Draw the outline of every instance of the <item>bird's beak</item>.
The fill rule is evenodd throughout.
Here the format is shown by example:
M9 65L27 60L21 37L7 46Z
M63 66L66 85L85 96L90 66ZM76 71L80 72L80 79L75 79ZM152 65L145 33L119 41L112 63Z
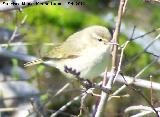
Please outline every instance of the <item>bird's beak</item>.
M115 42L109 41L110 42L105 42L106 45L109 45L107 44L112 45L119 45L119 44Z
M113 45L117 45L118 47L119 44L115 42L108 42L108 44Z
M111 40L111 41L108 42L108 44L113 45L117 45L118 47L119 44Z

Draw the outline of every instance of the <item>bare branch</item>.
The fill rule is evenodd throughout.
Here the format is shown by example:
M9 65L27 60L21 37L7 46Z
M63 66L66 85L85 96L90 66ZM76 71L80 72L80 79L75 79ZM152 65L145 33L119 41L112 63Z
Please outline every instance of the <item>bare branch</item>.
M56 117L58 114L62 112L69 106L74 102L80 99L81 96L76 96L75 98L67 103L63 106L57 111L50 116L51 117ZM82 95L83 95L83 94L82 93Z
M150 114L154 112L152 108L147 106L139 105L137 106L131 106L125 109L125 113L128 113L130 111L136 111L134 110L143 111L139 113L137 114L131 116L133 117L142 117L146 115ZM156 111L160 111L160 107L156 108L155 107Z

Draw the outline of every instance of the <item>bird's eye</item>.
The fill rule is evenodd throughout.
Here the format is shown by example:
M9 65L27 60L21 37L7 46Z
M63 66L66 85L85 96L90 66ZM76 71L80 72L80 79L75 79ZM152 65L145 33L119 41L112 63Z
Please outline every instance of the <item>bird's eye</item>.
M102 40L103 39L99 39L97 40L101 42Z

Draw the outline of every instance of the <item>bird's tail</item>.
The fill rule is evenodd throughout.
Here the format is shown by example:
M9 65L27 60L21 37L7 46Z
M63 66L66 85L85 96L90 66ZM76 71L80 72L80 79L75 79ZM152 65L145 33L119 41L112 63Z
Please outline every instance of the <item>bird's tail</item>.
M27 67L38 64L45 62L41 59L35 59L37 60L30 61L24 64L24 67Z

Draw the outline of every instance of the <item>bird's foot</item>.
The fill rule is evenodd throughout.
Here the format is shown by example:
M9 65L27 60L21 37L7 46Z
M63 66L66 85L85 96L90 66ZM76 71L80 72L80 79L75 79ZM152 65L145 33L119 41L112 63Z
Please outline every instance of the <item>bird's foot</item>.
M78 78L80 77L80 72L75 69L71 68L73 67L64 66L64 70L66 73L70 73Z

